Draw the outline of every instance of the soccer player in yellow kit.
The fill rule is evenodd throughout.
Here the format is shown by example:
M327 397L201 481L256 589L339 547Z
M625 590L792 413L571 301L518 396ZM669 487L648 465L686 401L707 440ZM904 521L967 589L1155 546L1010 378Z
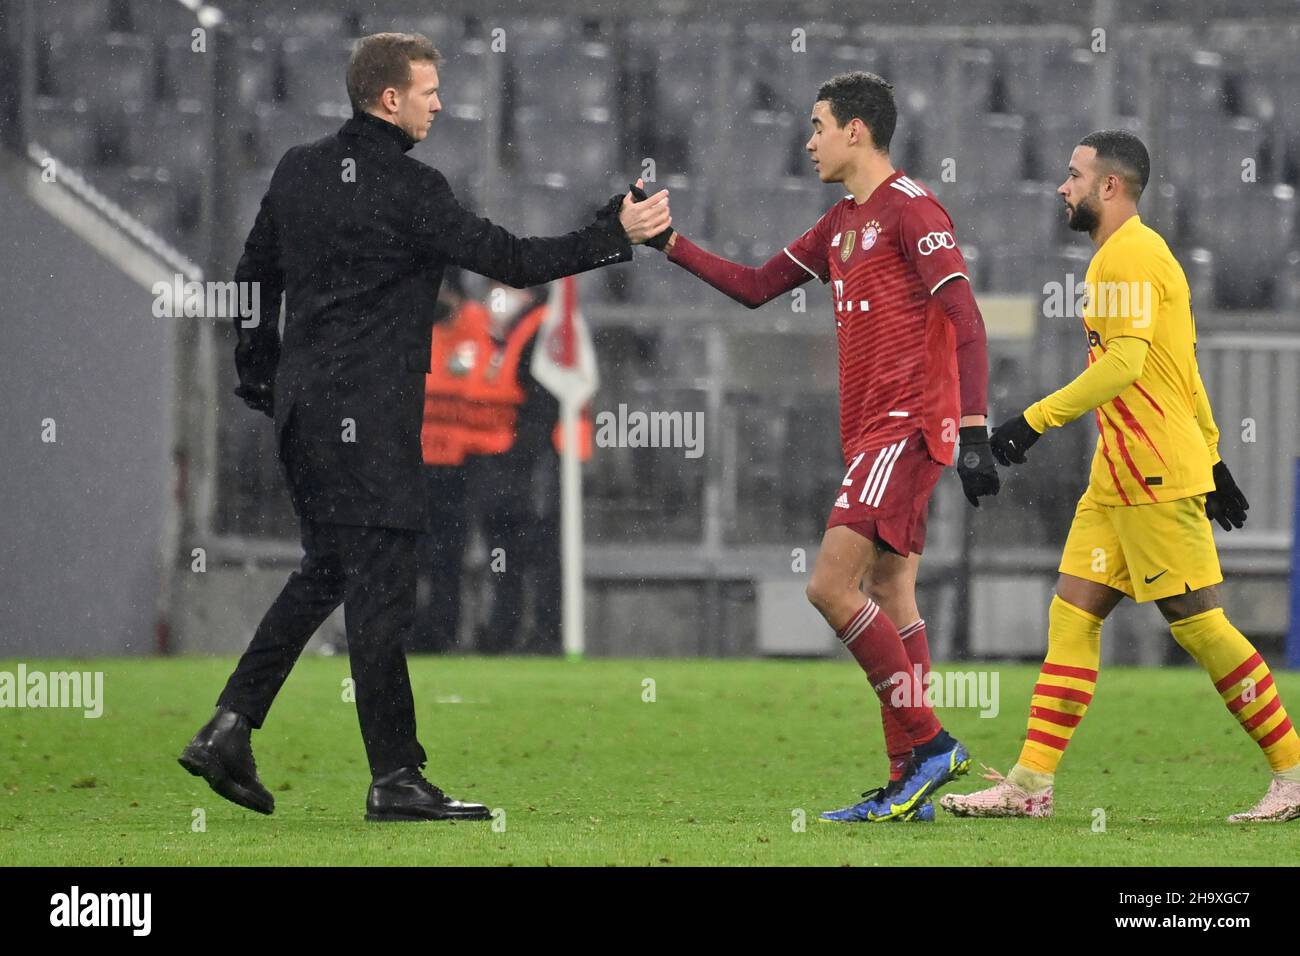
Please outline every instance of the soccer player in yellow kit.
M1049 612L1048 652L1031 700L1026 739L1018 762L1005 778L992 772L993 787L969 795L944 795L939 805L959 816L1050 816L1055 772L1071 736L1088 708L1097 680L1102 622L1125 594L1138 602L1155 601L1178 643L1206 670L1230 712L1260 747L1274 774L1268 791L1253 809L1228 817L1229 822L1290 820L1300 816L1300 744L1265 661L1225 616L1216 592L1222 579L1210 518L1227 528L1243 526L1247 504L1217 452L1218 433L1195 359L1195 328L1186 276L1160 235L1140 221L1136 205L1149 176L1149 156L1140 139L1125 131L1098 131L1084 138L1072 153L1067 180L1059 188L1073 230L1089 233L1096 248L1086 276L1084 317L1089 367L1071 383L994 429L989 442L1002 465L1024 463L1026 450L1046 431L1093 411L1100 434L1087 489L1079 502L1059 566L1060 576Z

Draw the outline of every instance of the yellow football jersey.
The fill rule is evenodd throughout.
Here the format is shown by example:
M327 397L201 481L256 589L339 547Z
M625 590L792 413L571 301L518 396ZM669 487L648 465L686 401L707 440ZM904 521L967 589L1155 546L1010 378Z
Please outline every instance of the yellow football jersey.
M1200 378L1195 355L1196 335L1186 276L1162 237L1134 215L1120 226L1094 254L1087 272L1084 317L1090 364L1100 359L1112 339L1131 335L1150 343L1141 377L1117 396L1094 411L1100 435L1091 468L1090 491L1099 504L1132 505L1175 500L1213 490L1212 465L1215 459L1218 436Z

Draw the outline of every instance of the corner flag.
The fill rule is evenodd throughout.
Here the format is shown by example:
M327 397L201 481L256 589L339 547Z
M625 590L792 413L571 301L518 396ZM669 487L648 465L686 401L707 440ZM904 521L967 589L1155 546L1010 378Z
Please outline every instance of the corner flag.
M569 276L552 283L548 309L539 332L530 367L531 375L559 400L563 440L561 456L561 546L563 610L563 641L566 654L577 658L584 652L582 502L578 426L579 410L594 394L598 386L598 376L594 350L588 329L578 308L575 277Z

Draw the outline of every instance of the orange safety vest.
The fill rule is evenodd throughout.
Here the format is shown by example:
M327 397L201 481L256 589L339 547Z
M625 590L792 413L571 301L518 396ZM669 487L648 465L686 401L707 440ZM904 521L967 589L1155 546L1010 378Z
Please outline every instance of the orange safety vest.
M490 313L480 302L467 300L449 321L433 326L430 372L426 374L425 400L421 438L423 461L429 465L461 465L468 455L496 455L510 450L515 443L518 412L526 396L519 379L519 364L524 349L536 334L546 314L545 303L529 311L509 331L503 345L492 339ZM587 461L592 453L592 422L585 408L578 425L580 459ZM562 450L562 427L557 421L552 437L557 451Z

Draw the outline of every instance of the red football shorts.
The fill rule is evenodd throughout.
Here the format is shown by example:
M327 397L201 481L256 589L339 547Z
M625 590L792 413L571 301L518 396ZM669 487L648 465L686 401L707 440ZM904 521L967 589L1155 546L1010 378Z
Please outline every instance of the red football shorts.
M927 451L920 432L882 447L868 450L855 456L845 476L827 522L827 529L843 525L901 555L922 552L924 543L929 500L944 466L934 461Z

